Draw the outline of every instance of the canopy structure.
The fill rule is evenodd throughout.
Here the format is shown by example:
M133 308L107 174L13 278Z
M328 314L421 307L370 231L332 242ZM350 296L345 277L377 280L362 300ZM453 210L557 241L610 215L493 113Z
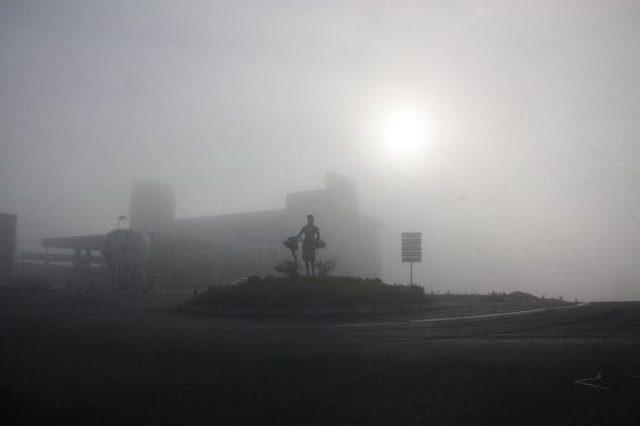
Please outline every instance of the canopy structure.
M105 241L105 234L96 234L92 235L88 235L54 238L47 238L42 240L42 245L46 248L89 250L100 250L104 249Z

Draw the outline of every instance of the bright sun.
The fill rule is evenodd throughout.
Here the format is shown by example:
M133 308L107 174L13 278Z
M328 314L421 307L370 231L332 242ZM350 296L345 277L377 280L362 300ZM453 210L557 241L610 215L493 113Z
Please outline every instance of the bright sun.
M418 155L425 145L426 139L426 127L424 121L420 115L412 111L402 111L394 114L390 117L384 128L383 138L387 149L397 156L408 157Z

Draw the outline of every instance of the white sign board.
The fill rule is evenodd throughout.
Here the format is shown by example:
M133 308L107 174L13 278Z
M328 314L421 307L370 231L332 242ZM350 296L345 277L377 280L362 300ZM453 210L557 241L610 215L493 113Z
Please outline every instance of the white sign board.
M418 263L422 262L422 253L421 232L404 232L401 234L402 250L402 263Z

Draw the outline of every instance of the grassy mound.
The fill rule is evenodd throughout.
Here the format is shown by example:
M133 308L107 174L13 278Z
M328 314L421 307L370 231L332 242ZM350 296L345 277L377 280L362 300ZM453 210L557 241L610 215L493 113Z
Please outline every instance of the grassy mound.
M442 303L456 303L479 304L507 304L530 305L560 306L571 304L560 299L550 298L540 298L524 292L519 291L515 291L511 293L504 292L500 293L493 292L489 294L458 294L449 292L441 294L433 294L429 295L437 302Z
M188 303L193 305L259 308L306 307L339 307L424 304L428 299L422 287L415 285L388 285L378 279L366 279L350 277L316 277L312 278L302 277L291 278L269 277L251 277L246 280L233 285L218 287L211 287L207 291L194 296Z

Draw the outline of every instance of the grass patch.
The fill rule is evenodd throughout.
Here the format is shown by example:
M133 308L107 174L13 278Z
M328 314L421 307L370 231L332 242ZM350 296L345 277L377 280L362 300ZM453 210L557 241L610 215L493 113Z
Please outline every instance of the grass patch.
M504 292L500 293L493 292L489 294L461 294L447 292L439 294L433 293L430 294L434 301L441 303L455 303L478 304L503 304L534 305L544 304L546 306L559 306L571 304L560 298L540 298L524 292L519 291L515 291L511 293Z
M233 285L218 287L212 287L190 299L188 303L196 305L265 308L300 306L301 307L316 307L325 306L338 307L361 306L400 305L420 304L427 303L429 300L422 287L415 285L392 285L386 284L379 279L368 279L349 277L316 277L312 278L304 277L287 278L275 277L251 277L246 280Z

